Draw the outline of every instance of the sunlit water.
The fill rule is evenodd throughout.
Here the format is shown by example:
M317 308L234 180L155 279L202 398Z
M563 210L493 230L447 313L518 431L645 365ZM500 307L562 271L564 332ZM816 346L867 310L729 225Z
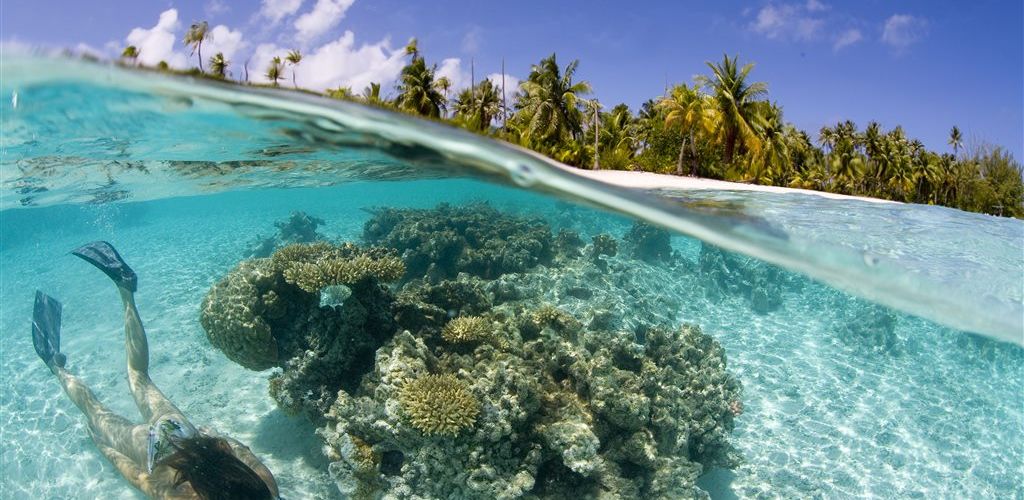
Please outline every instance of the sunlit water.
M208 290L243 258L259 235L272 236L277 222L300 210L325 221L319 232L332 241L360 241L372 207L430 207L486 202L505 214L543 218L553 229L574 229L586 240L603 231L621 240L633 224L627 216L566 203L560 196L651 219L692 236L672 236L673 260L655 264L640 263L624 253L607 259L636 268L617 307L663 302L669 308L648 321L697 324L724 346L730 370L743 385L743 411L730 438L744 459L734 470L711 469L697 483L715 497L1022 497L1024 488L1024 352L1020 349L1024 238L1022 222L937 208L747 192L663 192L660 200L575 179L525 155L468 136L351 107L324 108L320 101L250 93L68 62L17 60L4 68L0 201L0 375L4 384L0 402L0 498L130 498L140 496L93 447L84 420L34 354L29 333L33 291L40 288L64 302L63 348L71 366L115 411L136 418L124 375L123 333L116 292L103 275L67 252L97 238L112 241L140 275L138 304L149 335L153 378L191 419L246 442L276 475L284 498L339 497L312 422L283 414L268 394L267 374L245 370L211 346L199 322L199 307ZM854 293L921 316L893 312L892 330L874 335L879 308L818 281L786 272L774 277L775 308L756 310L749 298L721 292L699 266L702 242L693 236L783 264Z

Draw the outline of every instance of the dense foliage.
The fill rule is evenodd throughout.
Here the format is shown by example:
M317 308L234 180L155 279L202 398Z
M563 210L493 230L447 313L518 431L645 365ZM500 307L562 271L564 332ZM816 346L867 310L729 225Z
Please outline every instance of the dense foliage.
M918 203L940 205L1001 216L1024 217L1024 184L1021 165L1004 149L982 143L965 149L961 130L953 125L948 142L953 153L929 152L920 141L907 137L900 125L886 131L875 121L861 129L850 120L821 128L815 137L784 121L782 106L768 99L768 84L750 79L754 64L740 65L738 58L725 55L719 63L707 62L709 73L668 89L665 95L646 101L635 115L624 103L603 111L588 82L575 80L579 60L560 66L554 53L534 65L518 89L503 90L487 79L459 91L449 99L452 81L436 75L437 65L428 65L414 38L404 49L410 60L401 73L394 98L382 97L380 83L373 83L359 95L346 86L325 91L329 97L358 101L452 123L457 126L533 149L558 161L577 167L648 171L808 189ZM302 59L298 51L291 51L285 61L275 56L265 74L274 86L284 76L284 61L295 68ZM196 23L184 40L199 52L206 36L205 23ZM228 62L219 54L210 60L213 78L226 78ZM129 45L121 58L135 65L139 50Z

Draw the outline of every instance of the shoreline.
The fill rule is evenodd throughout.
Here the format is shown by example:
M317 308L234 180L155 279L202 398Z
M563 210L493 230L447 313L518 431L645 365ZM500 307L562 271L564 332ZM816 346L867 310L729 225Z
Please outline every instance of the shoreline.
M594 180L622 187L645 190L662 189L695 190L712 190L755 191L791 194L809 194L831 199L857 200L873 203L882 203L901 204L901 202L876 198L840 194L807 189L739 183L713 179L634 171L608 170L589 170L570 167L560 167L567 171Z

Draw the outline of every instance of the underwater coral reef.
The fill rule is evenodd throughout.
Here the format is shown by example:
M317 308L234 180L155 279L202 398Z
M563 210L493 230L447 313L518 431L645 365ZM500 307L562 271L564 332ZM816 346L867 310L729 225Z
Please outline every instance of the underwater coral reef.
M727 370L724 349L696 326L675 323L676 299L645 294L645 283L670 276L664 266L690 266L672 252L668 232L649 226L634 226L621 242L608 233L585 238L567 227L555 234L545 220L513 216L483 204L466 206L441 205L432 209L373 209L360 243L298 243L278 249L269 257L246 259L211 288L202 306L201 321L211 343L240 365L256 370L272 368L271 395L284 411L306 414L319 428L331 475L342 493L353 498L667 498L706 497L695 481L708 466L732 467L740 459L728 438L742 409L741 385Z
M278 229L277 233L269 237L258 236L251 245L245 256L250 257L268 257L277 249L293 243L309 243L325 239L316 229L325 223L323 220L300 211L291 213L288 219L275 222L274 226Z

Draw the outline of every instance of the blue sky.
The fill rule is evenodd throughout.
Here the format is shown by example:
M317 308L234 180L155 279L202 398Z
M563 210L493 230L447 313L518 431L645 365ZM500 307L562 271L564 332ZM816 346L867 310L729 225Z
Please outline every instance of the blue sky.
M563 63L580 58L578 77L589 81L604 104L627 103L635 110L644 100L663 94L666 83L687 81L706 70L704 63L730 53L757 64L751 77L768 82L771 99L781 104L787 120L815 135L820 126L849 118L862 127L871 119L888 128L901 123L910 136L920 138L929 148L944 151L950 126L959 125L968 139L1004 145L1020 160L1024 155L1024 9L1020 0L965 2L867 0L843 3L828 0L683 2L521 1L515 4L465 1L400 2L391 0L132 1L3 0L0 21L0 41L73 48L113 55L129 42L144 46L142 59L164 60L179 66L196 64L179 41L189 23L207 19L215 34L203 56L222 49L234 63L233 74L238 79L247 60L251 79L258 80L269 58L290 48L301 48L306 58L296 73L300 85L320 88L351 85L358 91L370 81L382 81L390 88L403 62L400 51L409 37L418 37L422 53L459 84L468 84L471 58L477 79L499 72L502 58L511 77L525 78L530 65L554 51Z

